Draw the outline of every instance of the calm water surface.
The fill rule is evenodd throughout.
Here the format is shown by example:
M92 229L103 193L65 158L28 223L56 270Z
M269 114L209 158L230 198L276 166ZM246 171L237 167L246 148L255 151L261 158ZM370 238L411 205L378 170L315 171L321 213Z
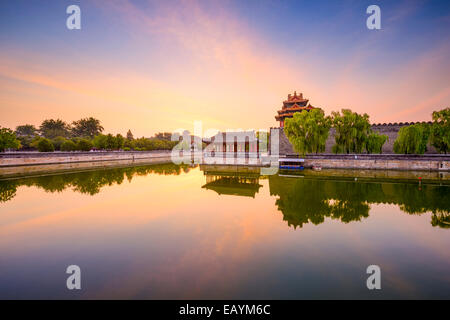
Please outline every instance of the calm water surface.
M238 175L213 168L178 166L167 164L50 175L0 181L0 298L198 298L273 299L332 298L450 298L450 186L411 183L396 183L379 181L363 182L336 178L261 176L252 169ZM66 267L72 264L80 266L82 273L82 291L66 290ZM382 275L382 289L369 291L366 286L366 267L372 264L380 265Z

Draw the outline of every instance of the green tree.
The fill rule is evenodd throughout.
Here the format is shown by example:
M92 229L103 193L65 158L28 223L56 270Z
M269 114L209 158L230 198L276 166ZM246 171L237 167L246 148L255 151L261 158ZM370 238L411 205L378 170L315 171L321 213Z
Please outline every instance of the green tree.
M63 137L59 136L53 139L51 139L51 141L56 151L57 150L61 150L61 145L67 140Z
M17 136L34 136L37 134L37 130L35 126L33 125L27 124L25 125L21 125L16 127L16 131L15 131Z
M38 145L39 141L43 138L39 136L35 136L32 140L30 144L30 147L34 149L38 149Z
M415 125L406 126L399 129L398 135L394 143L393 148L395 153L402 154L424 154L427 149L427 144L430 132L430 128L429 125L423 124L413 124Z
M67 140L61 145L60 150L63 151L73 151L77 150L77 146L74 142L70 140Z
M286 119L284 131L285 131L286 135L293 146L295 151L300 154L303 155L307 153L317 153L325 150L325 143L328 137L329 131L331 124L331 119L325 116L323 111L320 109L314 109L310 111L303 110L305 111L293 114L293 118Z
M106 149L106 144L107 136L102 134L98 134L93 140L93 143L95 147L95 148L100 149Z
M124 145L125 139L121 134L117 134L115 138L116 142L115 140L115 149L122 149Z
M101 133L104 129L101 125L99 120L92 117L87 118L81 119L72 123L72 135L76 137L94 138L96 136Z
M31 145L35 137L31 136L18 136L17 138L19 141L21 146L20 148L21 150L25 149L29 149L33 148L32 145Z
M21 145L21 149L28 149L32 148L31 144L33 140L37 135L37 130L35 126L33 125L27 124L25 125L21 125L16 127L16 131L15 132L18 140L19 140Z
M388 135L383 135L376 132L373 132L368 135L367 139L366 146L367 153L371 154L372 153L382 153L382 148L384 144L388 139Z
M126 139L130 141L134 140L134 137L131 131L132 130L128 130L128 131L126 135Z
M169 132L161 132L163 133L159 132L161 133L156 133L154 137L155 139L171 141L172 134Z
M124 150L129 150L133 149L135 144L134 145L134 140L129 140L127 138L124 142Z
M432 114L433 123L431 127L430 136L430 141L431 145L435 147L440 153L447 153L450 149L450 108L446 108L439 111L434 111Z
M366 146L367 138L371 131L370 128L369 116L365 113L361 115L348 109L342 109L342 114L335 112L332 113L332 123L336 131L335 136L335 146L333 146L333 152L338 153L361 153Z
M13 149L17 149L21 147L20 142L17 138L16 135L11 129L7 128L1 128L0 126L0 152L4 152L6 148L7 149L11 148Z
M70 126L65 122L59 119L55 120L51 119L46 119L48 120L44 120L40 126L39 130L42 136L49 139L55 138L59 136L64 137L69 137L70 135Z
M106 137L106 142L105 149L112 150L116 149L116 141L115 137L111 134L108 134Z
M90 151L93 147L93 143L90 141L86 139L81 139L77 142L76 147L77 150L86 151Z
M55 150L53 145L49 139L45 138L41 138L38 143L37 145L39 152L52 152Z

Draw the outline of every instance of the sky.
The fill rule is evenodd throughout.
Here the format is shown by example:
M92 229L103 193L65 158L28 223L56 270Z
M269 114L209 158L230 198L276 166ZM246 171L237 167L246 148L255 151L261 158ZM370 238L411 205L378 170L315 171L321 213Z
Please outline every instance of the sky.
M338 0L326 1L222 0L153 1L149 0L12 0L0 2L0 126L12 128L24 124L39 125L44 119L59 118L69 122L92 116L101 120L105 132L126 134L129 128L137 136L150 136L157 132L185 129L193 131L194 121L202 121L203 130L267 129L278 125L274 117L289 93L302 92L312 105L323 109L326 114L345 108L370 115L371 122L430 121L432 111L450 107L450 1L390 0L392 1ZM369 30L366 26L367 6L377 4L381 10L381 30ZM74 3L81 8L81 30L68 30L66 8Z

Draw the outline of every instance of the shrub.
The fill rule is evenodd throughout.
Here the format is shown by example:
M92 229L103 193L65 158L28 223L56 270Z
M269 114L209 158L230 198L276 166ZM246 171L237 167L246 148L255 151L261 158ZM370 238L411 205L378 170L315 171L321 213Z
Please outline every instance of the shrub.
M39 152L53 152L55 149L53 145L49 139L45 138L41 138L37 144L37 149L38 147Z
M129 151L132 150L128 147L124 147L123 150L125 151Z
M17 141L16 135L11 129L5 128L0 128L0 152L2 152L6 149L11 148L16 149L20 148L20 143L18 139Z
M19 140L21 147L20 145L20 149L25 150L33 148L32 145L32 144L34 137L30 136L18 136L17 139Z
M93 146L92 142L86 139L80 139L77 144L76 146L77 150L86 151L90 151L93 147Z
M61 151L75 151L77 148L76 144L74 142L70 140L66 140L61 146Z
M53 145L55 150L61 150L61 145L67 140L64 137L60 136L59 136L55 138L51 140L51 141Z
M106 149L106 135L100 134L93 138L93 143L96 148L100 150L102 149Z

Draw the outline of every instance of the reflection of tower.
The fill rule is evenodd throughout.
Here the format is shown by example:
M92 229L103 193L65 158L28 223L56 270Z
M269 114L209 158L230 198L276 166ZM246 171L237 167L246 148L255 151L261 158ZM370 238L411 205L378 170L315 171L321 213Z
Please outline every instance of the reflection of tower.
M201 187L203 188L214 191L221 195L226 195L245 196L254 198L259 189L262 185L259 184L260 171L260 167L219 166L221 165L201 165L200 168L206 177L206 184Z

